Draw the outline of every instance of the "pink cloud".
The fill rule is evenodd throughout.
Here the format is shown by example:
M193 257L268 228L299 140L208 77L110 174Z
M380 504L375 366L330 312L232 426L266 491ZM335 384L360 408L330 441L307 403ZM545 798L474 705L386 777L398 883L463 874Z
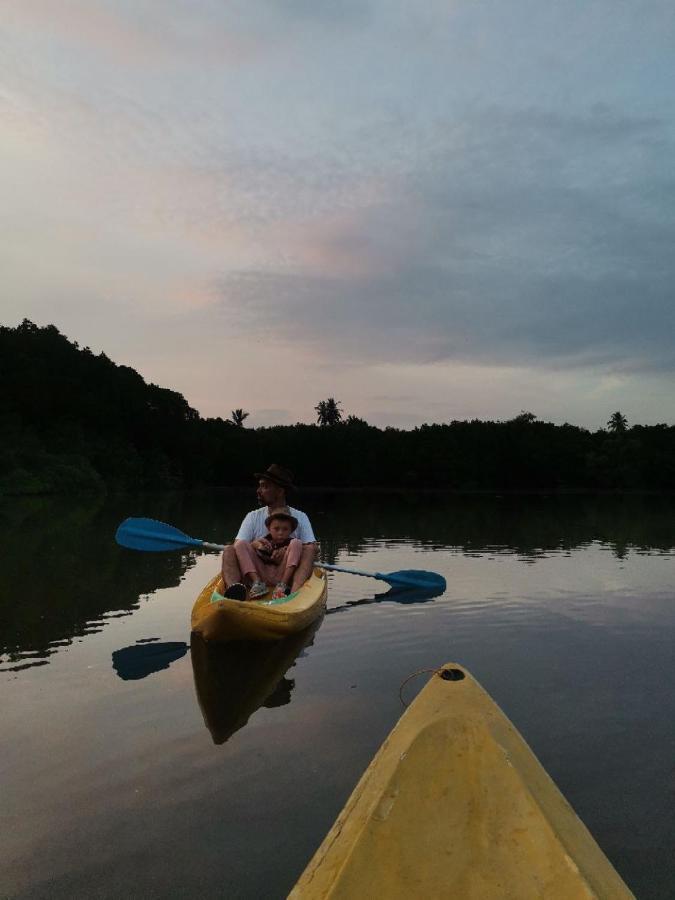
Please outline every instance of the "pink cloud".
M127 16L95 0L73 0L56 8L52 0L23 0L6 15L6 25L18 30L50 34L67 44L85 45L90 49L107 54L118 62L143 66L172 62L182 55L206 57L221 62L240 62L258 54L260 43L257 39L213 24L204 17L202 25L198 29L184 28L185 22L174 23L175 9L164 20L147 18L141 15ZM191 15L190 24L194 25L194 19Z

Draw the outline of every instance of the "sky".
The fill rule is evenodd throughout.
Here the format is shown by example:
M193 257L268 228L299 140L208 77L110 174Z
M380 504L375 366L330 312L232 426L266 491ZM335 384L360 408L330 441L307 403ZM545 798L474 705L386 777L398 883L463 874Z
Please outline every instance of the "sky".
M456 419L509 419L526 409L544 420L600 428L617 408L634 424L675 423L675 21L671 0L528 0L456 2L386 0L0 0L0 324L14 326L27 317L140 372L145 379L180 392L204 416L224 416L244 407L253 426L313 421L318 400L336 397L345 411L380 426L411 427Z

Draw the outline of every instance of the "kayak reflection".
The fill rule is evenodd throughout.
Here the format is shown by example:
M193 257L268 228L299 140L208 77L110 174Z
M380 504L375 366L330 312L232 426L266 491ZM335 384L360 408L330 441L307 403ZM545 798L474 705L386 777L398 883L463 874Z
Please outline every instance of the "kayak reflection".
M134 645L122 648L112 653L112 665L118 676L124 680L136 680L144 678L155 672L167 669L172 663L186 654L189 648L185 642L161 642L157 639L141 639Z
M222 643L207 642L198 634L192 632L190 645L196 694L205 722L215 744L222 744L246 724L251 716L262 706L269 708L281 706L290 703L294 681L284 676L305 649L312 644L323 617L303 631L275 642L237 641Z
M384 602L393 602L403 604L413 604L429 602L444 593L444 589L438 588L433 589L415 588L408 588L396 586L389 590L369 598L348 601L340 606L333 607L327 610L328 615L347 610L352 607Z

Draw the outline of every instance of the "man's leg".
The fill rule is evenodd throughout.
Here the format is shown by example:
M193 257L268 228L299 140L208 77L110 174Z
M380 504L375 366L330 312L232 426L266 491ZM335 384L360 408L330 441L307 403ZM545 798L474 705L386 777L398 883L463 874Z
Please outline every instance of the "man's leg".
M312 573L317 553L317 548L316 544L304 544L302 550L300 560L293 579L293 583L291 587L292 591L297 591L308 580Z
M241 583L242 577L235 550L234 545L227 545L224 549L222 555L222 561L221 570L225 589L236 583Z
M238 568L244 577L249 586L255 582L260 581L264 579L261 573L262 567L260 560L248 541L238 540L234 546L235 553L238 564Z

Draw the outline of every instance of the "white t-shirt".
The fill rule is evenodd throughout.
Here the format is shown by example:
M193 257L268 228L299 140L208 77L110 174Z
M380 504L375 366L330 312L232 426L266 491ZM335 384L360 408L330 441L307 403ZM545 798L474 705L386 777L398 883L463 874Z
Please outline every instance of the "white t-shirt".
M247 513L234 540L241 540L252 541L265 536L269 532L264 520L270 515L267 505ZM306 514L289 506L290 514L298 520L298 528L291 533L291 538L299 538L304 544L317 542L312 527Z

